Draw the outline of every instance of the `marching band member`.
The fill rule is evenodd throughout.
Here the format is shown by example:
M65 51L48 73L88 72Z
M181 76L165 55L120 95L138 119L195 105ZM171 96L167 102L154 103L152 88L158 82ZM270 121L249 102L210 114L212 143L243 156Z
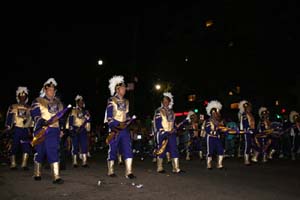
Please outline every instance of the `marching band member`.
M48 127L45 133L45 137L44 141L36 145L35 148L36 152L34 156L34 180L38 181L41 180L41 165L45 157L47 157L49 165L50 164L53 177L53 184L61 184L64 182L59 173L59 154L60 138L63 134L63 129L64 125L62 120L55 120L49 124L49 120L58 113L63 110L63 105L59 98L55 97L56 93L57 83L54 78L49 78L43 85L43 87L40 93L40 97L38 97L33 101L32 106L31 115L34 120L35 124L34 131L37 131L43 127Z
M272 134L270 134L270 138L271 142L268 153L267 157L270 161L271 160L273 159L273 155L278 151L279 154L279 148L280 150L279 143L280 145L280 140L284 132L283 131L283 124L281 120L279 121L280 120L271 122L271 126L270 124L272 130Z
M22 151L22 162L21 166L24 170L28 170L27 163L30 151L30 143L29 136L30 132L29 128L32 122L30 114L30 106L27 104L28 100L28 91L27 87L23 87L19 86L16 91L16 97L17 103L10 106L8 110L5 124L6 130L13 130L13 139L10 157L11 162L10 169L17 169L16 159L16 155L18 150L18 147L21 143Z
M249 155L250 153L252 141L252 136L254 132L255 128L255 120L251 112L252 110L252 106L248 101L244 100L239 103L239 112L240 130L243 131L244 131L244 139L245 143L244 152L244 164L246 165L250 165Z
M212 169L212 159L214 151L216 151L218 156L217 166L218 170L223 168L223 163L224 151L220 137L221 137L221 129L219 129L219 126L222 126L220 110L222 109L222 105L219 101L215 100L213 100L208 103L206 108L207 114L207 115L211 117L205 122L206 139L207 143L207 167L208 169Z
M85 109L85 102L82 96L78 95L75 98L76 106L72 110L68 118L69 128L71 134L72 142L72 153L73 167L77 167L78 165L77 158L78 160L79 146L81 151L82 157L82 167L88 167L87 161L88 143L88 134L91 130L91 119L89 111Z
M187 150L186 155L186 160L190 160L190 157L193 152L194 151L198 152L199 158L202 159L203 157L201 146L200 136L199 121L197 115L192 111L191 110L188 114L190 119L190 121L188 125L188 138L189 138Z
M157 173L164 173L166 172L163 167L163 160L166 156L166 153L169 152L170 154L173 170L172 168L172 172L177 174L185 172L179 168L179 156L176 139L176 130L179 126L175 124L175 116L174 112L172 108L174 103L173 100L173 96L170 92L165 92L162 97L161 106L155 111L154 120L154 131L157 143L156 153L157 157ZM185 122L184 121L181 125Z
M271 130L271 123L269 119L269 112L267 108L265 107L261 107L258 112L260 119L260 120L257 127L257 134L256 132L254 136L255 144L255 149L253 157L252 156L251 161L256 162L258 162L258 156L261 154L263 157L263 162L267 162L267 152L269 147L271 143L271 141L267 133Z
M128 127L132 121L136 117L134 116L131 118L129 115L129 101L123 97L126 95L126 87L123 76L113 76L109 81L109 87L111 96L108 100L105 118L104 123L108 123L110 131L107 141L109 145L108 156L107 160L108 168L108 176L115 177L116 175L114 172L114 163L118 158L118 152L122 155L125 165L125 177L131 179L135 178L132 171L133 155L130 134Z

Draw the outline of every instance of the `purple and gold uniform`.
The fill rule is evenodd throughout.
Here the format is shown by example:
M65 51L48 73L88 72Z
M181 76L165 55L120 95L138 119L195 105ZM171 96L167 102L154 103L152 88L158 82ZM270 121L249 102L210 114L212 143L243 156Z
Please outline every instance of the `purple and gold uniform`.
M281 137L283 133L283 123L278 121L272 121L270 127L271 125L272 133L271 135L270 133L271 144L269 148L268 155L268 159L271 160L273 159L273 155L280 149L280 145L279 147Z
M193 152L197 152L201 160L203 157L201 145L200 134L200 130L197 115L192 111L191 110L188 114L190 119L191 119L187 127L188 129L188 143L186 155L186 160L190 160L190 157Z
M244 152L244 164L246 165L250 165L249 155L251 150L252 138L253 134L255 130L255 120L251 112L252 106L251 108L251 104L248 101L244 100L239 103L239 112L240 130L243 131L244 131L244 139L245 143Z
M114 172L114 163L117 158L118 153L122 155L125 163L125 177L130 179L135 178L132 172L132 167L133 157L131 139L130 133L128 127L132 119L129 115L129 101L123 97L125 96L126 89L123 76L113 76L109 81L109 87L112 97L109 98L107 104L104 123L108 123L110 135L112 138L108 143L109 147L107 160L108 168L108 176L112 177L116 176Z
M39 129L44 126L48 127L45 133L45 138L43 142L35 146L36 152L34 156L34 166L35 164L34 173L34 180L41 180L41 164L46 157L51 167L53 176L53 183L61 184L63 181L59 175L59 149L60 135L64 125L62 120L57 121L47 124L50 119L58 113L63 110L63 105L61 101L55 96L56 89L54 88L58 85L52 77L45 82L40 96L33 101L32 106L31 115L35 123L34 134L36 134ZM52 96L46 94L50 91Z
M11 151L10 156L11 162L10 169L17 169L16 159L16 155L18 150L19 145L21 145L22 151L22 162L21 166L24 170L28 170L27 163L30 151L30 141L29 137L30 131L29 127L33 124L30 122L32 122L30 114L30 107L31 106L27 105L28 99L28 89L25 87L18 87L16 94L16 98L18 103L10 106L7 113L5 125L7 130L13 129L13 139Z
M77 164L77 159L79 151L79 146L81 151L82 157L82 165L83 167L87 167L88 140L88 134L91 130L91 119L89 111L85 109L85 105L83 101L83 97L79 95L77 95L75 99L76 103L76 107L73 108L68 118L69 129L71 134L72 142L72 146L73 166L77 168L78 162Z
M258 156L261 155L263 156L263 162L267 162L267 152L269 147L271 143L271 140L268 134L267 134L271 129L271 123L269 119L269 112L267 108L265 107L261 107L259 110L259 114L260 120L257 127L257 131L254 136L254 154L252 158L251 157L251 161L256 162L258 162Z
M172 168L173 166L172 173L179 173L183 172L179 167L179 155L177 146L176 135L176 129L179 127L175 125L175 115L172 109L173 103L173 97L171 93L163 93L164 96L162 100L162 106L155 111L154 120L154 127L155 135L157 143L157 156L158 154L157 161L157 172L164 173L165 171L163 167L163 160L166 156L166 153L169 151L172 162Z
M207 113L210 117L205 123L206 138L207 146L207 168L210 169L212 168L212 157L214 152L216 151L218 156L218 159L217 168L222 169L223 167L223 161L224 147L223 149L221 138L220 140L221 131L218 127L222 125L220 121L220 110L222 109L222 105L219 101L213 100L208 103L206 109Z

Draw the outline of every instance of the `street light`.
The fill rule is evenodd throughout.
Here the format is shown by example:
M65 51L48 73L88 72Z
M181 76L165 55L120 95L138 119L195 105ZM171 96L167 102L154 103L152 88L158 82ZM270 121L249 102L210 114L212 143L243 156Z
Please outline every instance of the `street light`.
M103 72L104 68L103 64L104 64L102 59L100 58L97 62L98 66L95 68L96 72L95 70L96 74L95 72L96 80L96 95L100 94L99 89L99 88L102 84L99 82L104 79L102 78L100 78L99 75L98 76L100 70L102 71L101 76L102 77L103 77L104 71Z
M207 27L211 27L214 23L213 20L207 20L205 23L206 28Z
M101 59L98 60L98 65L102 66L103 64L103 60Z
M155 87L156 90L160 90L161 89L161 85L160 84L156 84Z

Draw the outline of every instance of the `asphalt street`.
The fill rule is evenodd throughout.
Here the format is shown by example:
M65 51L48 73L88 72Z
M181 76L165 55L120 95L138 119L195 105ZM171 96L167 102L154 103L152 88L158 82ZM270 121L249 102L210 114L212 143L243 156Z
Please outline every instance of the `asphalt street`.
M106 177L106 163L105 156L106 152L98 152L89 159L89 168L72 168L71 161L67 161L67 169L61 171L61 176L65 181L63 185L56 185L52 184L51 173L50 169L42 169L42 181L34 181L32 177L33 173L33 165L30 161L30 171L24 171L20 169L12 172L7 165L0 166L0 199L11 199L15 200L36 199L42 200L51 199L95 199L99 200L122 199L140 200L153 199L211 199L215 200L220 199L229 200L240 199L246 200L254 199L273 200L278 199L287 200L300 199L300 161L282 160L274 160L267 163L259 163L248 167L243 165L242 160L237 159L228 159L224 160L225 169L221 170L214 168L211 171L206 169L205 161L201 161L197 159L189 161L180 160L180 167L187 172L183 174L172 174L170 164L164 163L167 174L158 174L156 171L156 166L149 157L144 160L134 159L134 173L138 178L131 180L124 178L124 165L116 165L115 171L118 176L115 178Z

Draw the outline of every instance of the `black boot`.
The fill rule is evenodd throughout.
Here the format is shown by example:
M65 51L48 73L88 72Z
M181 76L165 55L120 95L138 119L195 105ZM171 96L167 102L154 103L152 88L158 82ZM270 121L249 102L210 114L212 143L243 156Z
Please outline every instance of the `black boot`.
M59 178L55 180L54 179L53 184L63 184L64 182L64 180L60 178Z
M137 177L132 174L128 174L126 177L126 178L131 179L133 179Z
M34 180L37 181L41 181L41 176L34 176Z

